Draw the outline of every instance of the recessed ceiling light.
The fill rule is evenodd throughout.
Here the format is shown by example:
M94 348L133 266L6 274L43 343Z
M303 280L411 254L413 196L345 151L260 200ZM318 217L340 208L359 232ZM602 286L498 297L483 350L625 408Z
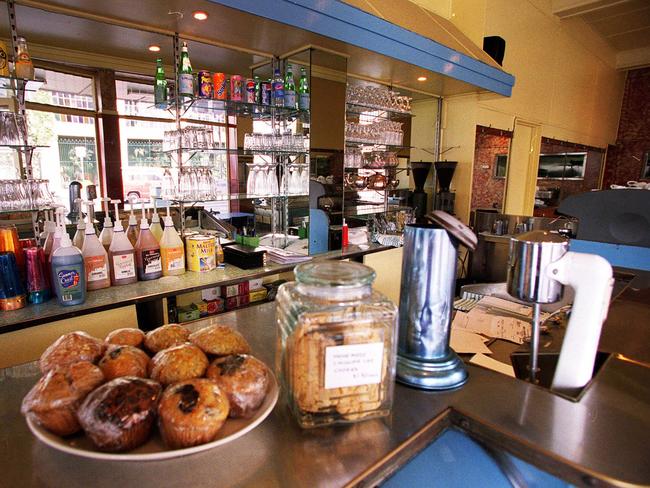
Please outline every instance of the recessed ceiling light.
M192 14L194 19L199 20L205 20L208 18L208 14L204 11L194 11Z
M160 46L156 45L150 45L148 48L149 51L154 52L160 52L161 50Z
M427 79L427 77L425 76L420 76L416 79L421 82L428 80Z

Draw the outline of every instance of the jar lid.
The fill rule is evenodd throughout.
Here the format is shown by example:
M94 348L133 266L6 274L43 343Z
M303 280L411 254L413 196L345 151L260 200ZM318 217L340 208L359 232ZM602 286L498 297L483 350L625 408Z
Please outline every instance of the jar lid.
M354 287L371 285L377 275L372 268L359 263L352 262L324 260L305 263L298 265L295 269L296 280L300 283L310 285L329 287Z

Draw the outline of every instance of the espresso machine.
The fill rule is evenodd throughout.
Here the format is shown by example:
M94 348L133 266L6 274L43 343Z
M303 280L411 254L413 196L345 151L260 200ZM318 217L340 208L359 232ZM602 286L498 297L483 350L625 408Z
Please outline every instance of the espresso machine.
M424 189L425 182L431 169L432 162L427 162L420 161L418 162L412 162L409 168L412 172L415 188L409 195L409 204L414 210L415 221L421 223L425 222L425 216L427 212L427 195Z
M450 214L454 214L455 193L450 191L450 186L457 164L455 161L439 161L434 163L435 171L437 179L438 185L436 194L434 198L434 209L443 211Z
M569 240L559 234L537 230L516 235L511 238L510 243L507 278L507 291L514 298L533 305L533 316L530 345L529 381L536 383L538 379L538 365L540 318L540 305L554 303L562 299L565 284L574 289L575 297L551 385L552 390L573 397L592 379L601 329L607 314L614 281L611 265L601 256L569 251Z

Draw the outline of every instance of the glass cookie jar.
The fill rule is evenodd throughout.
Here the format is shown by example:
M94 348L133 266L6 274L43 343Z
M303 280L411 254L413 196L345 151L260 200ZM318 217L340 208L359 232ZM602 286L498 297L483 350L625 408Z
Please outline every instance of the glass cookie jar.
M277 300L278 347L276 367L287 395L288 405L302 427L307 428L340 423L348 423L388 415L392 407L396 357L397 329L397 307L388 299L371 288L376 274L370 267L353 262L331 261L316 261L299 265L295 269L296 282L284 283L278 291Z

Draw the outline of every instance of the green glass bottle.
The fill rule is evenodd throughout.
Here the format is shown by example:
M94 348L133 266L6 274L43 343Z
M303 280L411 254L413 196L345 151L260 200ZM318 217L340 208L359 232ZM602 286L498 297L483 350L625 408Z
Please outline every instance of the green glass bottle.
M284 107L295 108L297 107L296 100L296 90L294 78L292 70L292 65L288 63L285 77L284 90Z
M192 68L189 57L187 43L183 42L182 46L178 72L178 94L182 97L193 97L194 93L194 80L192 72Z
M308 81L306 72L305 68L301 68L301 74L298 91L299 93L299 110L310 110L310 93Z
M157 64L155 78L154 95L154 103L157 108L166 108L167 103L168 99L168 94L167 81L165 75L164 69L161 57L156 60Z

